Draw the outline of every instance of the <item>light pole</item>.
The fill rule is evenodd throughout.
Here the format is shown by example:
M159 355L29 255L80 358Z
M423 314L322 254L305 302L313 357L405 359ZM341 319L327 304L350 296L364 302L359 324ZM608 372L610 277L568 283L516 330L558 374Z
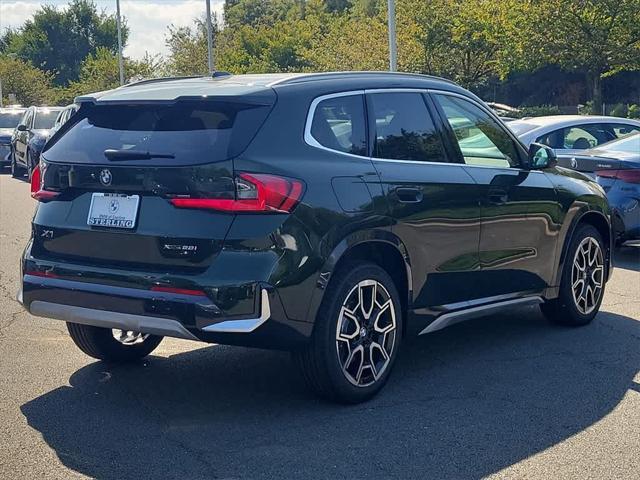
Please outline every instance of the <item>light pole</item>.
M120 85L124 85L124 69L122 51L122 40L121 27L120 4L120 0L116 0L117 14L117 29L118 51L119 75Z
M212 74L214 70L212 48L212 32L211 15L210 0L206 0L206 16L207 38L208 60L208 66L209 74Z
M396 29L395 6L395 0L388 0L388 25L389 47L389 68L391 72L395 72L397 69L397 52Z

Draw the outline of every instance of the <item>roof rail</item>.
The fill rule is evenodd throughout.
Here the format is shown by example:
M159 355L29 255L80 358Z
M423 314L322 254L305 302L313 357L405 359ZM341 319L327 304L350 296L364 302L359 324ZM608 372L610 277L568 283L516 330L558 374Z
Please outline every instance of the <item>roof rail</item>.
M129 83L122 86L124 88L146 84L155 83L159 83L169 81L188 79L197 78L201 78L201 75L193 75L191 76L185 76L163 77L145 79Z
M211 77L214 78L224 77L228 76L232 76L233 74L229 72L223 71L215 71L211 73Z
M435 80L441 81L455 85L454 81L445 78L423 74L400 72L378 71L342 71L340 72L329 72L307 73L303 73L286 78L281 79L271 83L270 86L292 84L320 80L329 79L333 77L361 76L381 76L388 75Z

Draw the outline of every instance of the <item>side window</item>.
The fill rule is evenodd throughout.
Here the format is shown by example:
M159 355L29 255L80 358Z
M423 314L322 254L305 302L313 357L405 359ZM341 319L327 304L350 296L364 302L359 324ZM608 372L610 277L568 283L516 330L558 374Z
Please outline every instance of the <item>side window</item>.
M314 112L310 132L315 141L324 147L346 153L367 156L365 120L363 101L363 95L350 95L331 98L319 102Z
M564 129L564 136L562 146L558 148L581 150L595 147L599 145L615 139L616 137L612 129L608 125L598 124L585 124Z
M634 133L640 132L640 127L634 125L626 124L610 124L609 126L617 138L621 138Z
M386 159L443 162L447 162L440 136L436 129L423 97L420 93L374 93L369 96L372 113L372 117L375 121L375 140L374 157Z
M33 115L33 111L29 109L25 112L25 113L20 123L28 127L29 128L31 128L31 122Z
M437 100L441 106L454 133L466 164L471 165L498 167L507 167L518 166L520 162L518 151L514 142L504 128L487 113L469 101L449 95L435 95Z

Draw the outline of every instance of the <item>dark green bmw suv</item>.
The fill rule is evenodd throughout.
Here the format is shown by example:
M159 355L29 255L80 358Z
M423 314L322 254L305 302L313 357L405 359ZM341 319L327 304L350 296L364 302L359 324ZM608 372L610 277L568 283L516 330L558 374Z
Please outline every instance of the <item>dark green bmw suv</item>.
M210 77L150 80L76 99L80 110L48 141L32 183L32 195L40 202L33 220L33 232L22 261L22 287L18 298L32 314L66 321L71 338L87 355L110 362L131 361L150 354L164 336L292 351L310 386L322 395L343 402L361 402L379 391L387 380L404 336L432 332L457 322L510 307L538 304L552 321L584 326L596 316L611 269L610 215L606 198L598 184L578 173L557 167L552 150L536 144L528 151L475 95L447 81L418 74L356 73L245 75L216 74Z

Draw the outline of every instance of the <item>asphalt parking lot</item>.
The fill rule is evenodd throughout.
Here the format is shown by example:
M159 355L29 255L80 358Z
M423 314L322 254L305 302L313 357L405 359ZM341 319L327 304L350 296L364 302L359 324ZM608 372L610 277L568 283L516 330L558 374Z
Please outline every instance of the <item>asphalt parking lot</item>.
M593 325L575 330L548 324L534 307L461 324L405 344L391 380L381 395L369 403L348 407L325 404L306 391L287 354L166 339L145 363L126 368L113 368L84 356L72 343L62 322L31 317L14 300L18 282L18 259L28 237L34 203L29 196L29 185L2 173L0 183L0 478L200 479L205 478L524 478L637 479L640 471L640 248L625 248L616 253L616 271L608 286L602 310Z

